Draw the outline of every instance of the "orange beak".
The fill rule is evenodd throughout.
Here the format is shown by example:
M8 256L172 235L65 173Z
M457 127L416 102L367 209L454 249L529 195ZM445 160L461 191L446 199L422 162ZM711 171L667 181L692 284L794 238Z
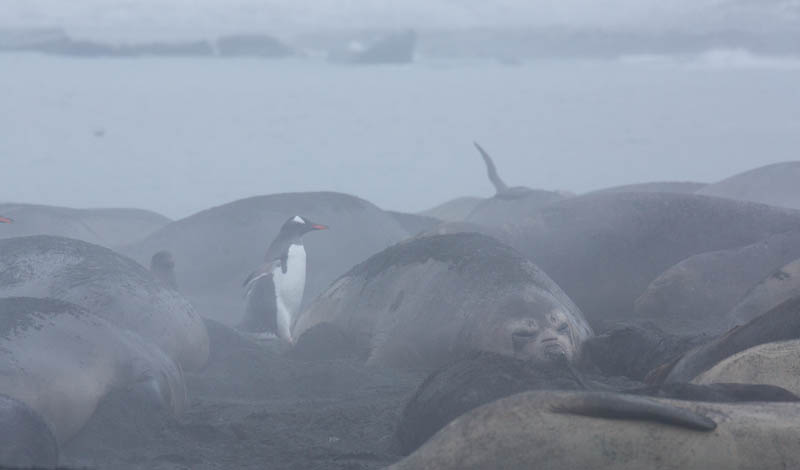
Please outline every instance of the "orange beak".
M1 216L0 217L0 223L13 223L13 219Z

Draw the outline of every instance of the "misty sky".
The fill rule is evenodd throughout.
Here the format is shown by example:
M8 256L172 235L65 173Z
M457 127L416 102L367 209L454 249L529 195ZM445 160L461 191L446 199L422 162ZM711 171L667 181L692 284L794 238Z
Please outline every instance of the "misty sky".
M606 0L438 0L0 0L0 27L39 26L63 26L74 32L89 34L188 34L199 31L210 33L255 29L287 34L324 29L357 28L453 28L543 26L592 27L634 30L703 30L732 28L760 31L790 30L800 25L800 0Z

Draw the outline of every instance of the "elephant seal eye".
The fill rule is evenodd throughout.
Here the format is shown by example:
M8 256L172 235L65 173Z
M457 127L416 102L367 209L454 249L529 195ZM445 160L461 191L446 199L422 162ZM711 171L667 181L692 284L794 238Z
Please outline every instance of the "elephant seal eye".
M564 322L565 323L560 324L558 328L558 332L565 332L569 330L569 326L568 323Z

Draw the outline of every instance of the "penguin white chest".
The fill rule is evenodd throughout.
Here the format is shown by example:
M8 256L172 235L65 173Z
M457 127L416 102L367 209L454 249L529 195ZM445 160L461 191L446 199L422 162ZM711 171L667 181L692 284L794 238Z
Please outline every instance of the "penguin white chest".
M278 320L279 328L287 332L291 327L292 316L298 312L303 298L306 274L306 253L303 245L294 244L289 247L286 264L286 272L284 273L282 268L279 264L273 271L273 279L278 307Z

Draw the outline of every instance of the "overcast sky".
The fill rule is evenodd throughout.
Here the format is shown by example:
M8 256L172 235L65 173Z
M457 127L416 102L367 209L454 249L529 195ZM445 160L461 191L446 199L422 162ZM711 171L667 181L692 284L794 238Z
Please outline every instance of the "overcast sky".
M702 30L727 28L768 31L796 28L800 22L800 0L460 0L0 0L0 27L39 26L64 26L72 32L85 32L177 34L201 31L212 33L258 29L283 34L328 29L378 27L453 28L531 26L597 27L619 29L673 30L680 29Z

